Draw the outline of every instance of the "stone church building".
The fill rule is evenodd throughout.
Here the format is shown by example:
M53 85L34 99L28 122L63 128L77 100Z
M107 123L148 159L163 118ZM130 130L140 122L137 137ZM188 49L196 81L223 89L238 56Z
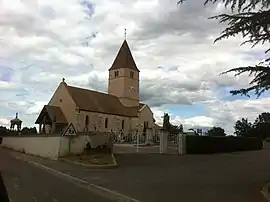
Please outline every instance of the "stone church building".
M139 76L140 72L132 56L130 49L126 40L125 39L109 71L108 86L108 94L104 93L68 85L63 78L62 82L59 85L48 104L44 106L35 123L39 125L39 133L44 133L48 134L53 133L61 133L72 123L77 133L90 131L111 132L122 132L124 135L137 130L141 131L149 129L153 130L155 126L153 114L149 106L139 101Z

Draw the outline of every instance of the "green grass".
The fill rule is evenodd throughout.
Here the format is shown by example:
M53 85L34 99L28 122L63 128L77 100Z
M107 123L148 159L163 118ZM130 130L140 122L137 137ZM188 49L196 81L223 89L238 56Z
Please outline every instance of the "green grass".
M103 153L90 152L86 153L78 155L73 155L66 157L65 158L72 161L84 164L95 165L105 165L114 164L114 162L111 153Z

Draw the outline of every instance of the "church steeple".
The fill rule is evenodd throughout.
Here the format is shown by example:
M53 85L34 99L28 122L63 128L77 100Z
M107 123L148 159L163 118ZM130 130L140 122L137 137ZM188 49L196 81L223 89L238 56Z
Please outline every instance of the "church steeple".
M139 71L133 58L130 49L126 40L125 39L109 71L108 94L114 95L114 96L118 97L121 102L123 105L128 107L139 106Z
M138 69L134 60L127 42L126 39L125 39L113 63L109 71L119 69L126 68L134 71L138 71L139 73L139 69Z

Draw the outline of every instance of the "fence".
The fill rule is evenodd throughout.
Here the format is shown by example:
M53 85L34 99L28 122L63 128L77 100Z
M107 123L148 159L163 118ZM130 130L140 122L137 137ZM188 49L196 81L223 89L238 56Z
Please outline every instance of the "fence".
M81 134L74 136L67 136L51 135L19 136L7 137L3 137L3 141L2 145L16 150L31 154L45 157L55 159L70 154L78 154L83 152L89 142L92 149L100 145L108 144L110 137L113 137L114 144L113 148L115 153L133 153L137 152L144 153L156 153L181 154L185 153L185 142L179 137L185 137L178 134L168 134L164 132L150 133L131 133L125 136L120 133L113 133L91 132L93 133Z
M162 153L177 154L181 154L185 153L184 148L184 139L182 134L182 136L178 134L169 134L165 132L159 131L155 133L138 133L134 132L127 135L126 136L120 133L114 135L114 152L117 153L133 153L137 152L142 153Z

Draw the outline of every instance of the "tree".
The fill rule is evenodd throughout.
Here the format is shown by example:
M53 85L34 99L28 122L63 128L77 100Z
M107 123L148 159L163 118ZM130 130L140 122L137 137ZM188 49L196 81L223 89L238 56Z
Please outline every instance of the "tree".
M267 139L265 138L270 137L270 113L267 112L263 112L257 117L253 124L249 122L248 121L247 119L243 118L235 123L235 132L234 132L237 136L252 137L258 137L262 139Z
M222 14L209 18L219 20L219 23L223 23L227 24L227 28L222 31L220 36L216 38L214 42L241 34L245 40L242 44L248 43L252 44L252 48L259 44L264 44L270 42L270 24L269 26L270 18L270 0L206 0L204 4L210 3L214 3L221 2L225 3L225 7L231 6L232 14ZM265 60L254 66L240 67L234 68L227 71L220 73L222 74L226 74L230 72L234 72L236 77L245 73L249 73L249 76L255 76L249 84L249 87L230 91L231 95L237 95L237 94L249 96L250 92L254 91L258 98L263 92L264 92L270 89L270 57L266 56ZM270 48L265 50L265 54L270 53ZM179 0L177 4L182 4L185 0Z
M209 131L208 129L207 135L210 136L220 136L221 137L226 136L225 131L223 128L219 127L215 127L211 128Z
M266 112L265 112L261 114L256 118L256 120L254 122L254 129L256 133L257 136L263 139L268 138L266 137L270 137L270 113Z
M252 136L252 131L253 127L252 123L248 122L248 119L246 118L242 118L241 120L237 120L234 127L235 131L234 134L238 135L236 136L241 136L248 137Z
M270 126L270 113L268 112L264 112L260 114L256 119L254 123L254 125L263 124L263 123L265 124L269 124Z
M168 113L164 113L163 120L163 128L164 130L169 131L170 129L170 124L171 126L170 121L170 115L169 117Z
M26 127L22 128L21 132L22 134L23 135L33 135L37 134L37 131L35 127L29 127L31 128Z
M163 120L163 129L171 134L176 134L183 133L183 126L181 123L179 126L171 124L170 121L170 115L169 117L168 113L164 113Z
M6 127L2 126L0 126L0 135L6 135L4 134L8 133L8 129Z
M176 134L183 133L183 126L179 125L179 126L171 124L170 124L168 132L171 134Z
M180 124L179 129L179 133L183 134L184 128L183 130L183 126L184 125Z

